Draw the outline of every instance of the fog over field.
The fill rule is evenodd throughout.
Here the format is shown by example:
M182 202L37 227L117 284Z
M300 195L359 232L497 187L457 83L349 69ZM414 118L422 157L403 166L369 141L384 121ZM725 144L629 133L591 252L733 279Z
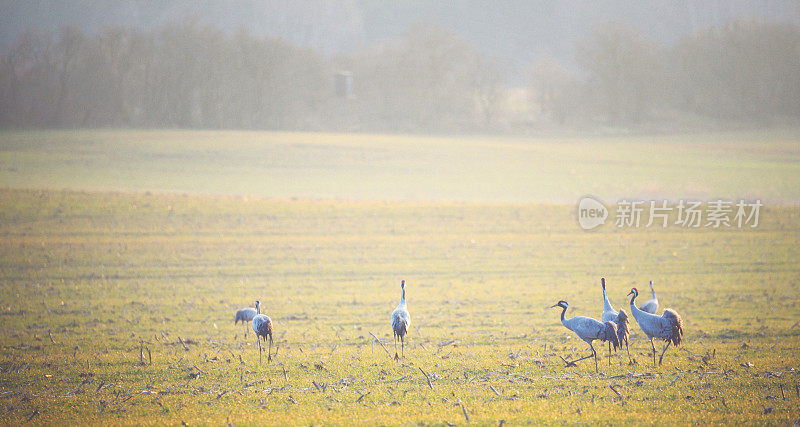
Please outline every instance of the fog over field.
M167 130L16 131L0 133L0 186L81 190L180 193L311 199L472 202L483 203L574 203L588 193L608 203L628 198L651 200L762 200L765 204L794 205L800 204L800 138L793 130L636 137L444 137L362 134L290 133L255 131Z
M800 111L800 7L796 1L611 1L547 2L306 1L111 2L84 0L18 2L0 1L0 126L5 128L106 126L407 133L492 133L537 134L544 132L667 132L796 126Z

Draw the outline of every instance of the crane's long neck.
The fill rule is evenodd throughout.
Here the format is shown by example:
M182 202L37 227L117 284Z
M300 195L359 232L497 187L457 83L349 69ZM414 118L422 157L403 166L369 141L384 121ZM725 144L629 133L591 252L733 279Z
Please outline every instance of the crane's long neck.
M652 299L656 299L656 295L653 288L653 284L651 280L649 283L649 284L651 291Z
M608 299L607 294L605 287L603 287L604 310L604 312L610 311L614 311L614 310L610 303Z
M564 307L562 306L561 320L562 324L565 324L565 313L567 309L567 307Z
M257 314L260 314L260 304L257 303L256 306Z
M633 316L638 319L638 317L641 313L645 313L637 307L635 303L635 300L638 295L637 294L633 294L630 301L630 308Z
M402 291L400 303L401 306L406 306L405 291L405 289L403 288L400 290Z

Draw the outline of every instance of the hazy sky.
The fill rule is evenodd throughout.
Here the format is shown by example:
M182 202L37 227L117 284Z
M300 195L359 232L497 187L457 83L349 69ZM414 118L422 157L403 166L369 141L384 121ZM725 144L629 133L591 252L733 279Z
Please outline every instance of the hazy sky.
M525 68L544 53L568 62L572 61L574 44L598 24L613 21L634 25L649 38L666 43L699 29L747 17L800 23L800 2L793 0L681 0L671 1L649 0L583 0L579 1L445 0L314 0L301 1L281 0L244 0L230 1L208 0L136 0L120 1L96 0L0 0L0 48L7 46L24 30L56 31L64 25L78 26L86 32L93 32L105 26L123 25L150 28L172 21L198 20L229 30L244 27L258 36L280 37L299 45L321 49L330 54L351 51L377 42L402 36L411 24L421 22L431 23L458 33L481 53L502 60L513 70Z

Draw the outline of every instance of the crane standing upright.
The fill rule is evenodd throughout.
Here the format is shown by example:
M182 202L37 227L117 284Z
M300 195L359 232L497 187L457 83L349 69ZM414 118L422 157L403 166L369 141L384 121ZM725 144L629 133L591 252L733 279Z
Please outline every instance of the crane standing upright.
M407 308L405 297L405 281L401 280L401 287L402 293L400 302L393 312L392 311L390 322L394 335L395 351L396 349L395 360L399 359L396 346L398 337L401 343L401 351L404 358L404 337L407 333L410 325L410 314Z
M244 335L246 339L247 333L248 325L257 314L258 314L256 309L251 307L247 307L236 311L235 316L235 325L241 321L244 328Z
M259 351L259 361L261 364L262 358L262 353L261 338L263 338L266 343L267 337L269 337L269 344L268 361L271 361L271 348L273 341L273 325L271 319L267 316L261 313L260 306L260 302L256 300L255 304L257 313L252 322L252 327L257 336Z
M607 296L605 279L601 277L601 282L603 294L604 305L601 320L604 322L611 321L616 325L618 341L620 348L624 341L626 348L629 359L629 363L631 363L631 359L629 349L629 333L630 329L627 313L622 309L618 312L613 309ZM610 365L611 342L609 342L609 363Z
M666 344L659 359L659 365L663 361L663 357L670 344L677 346L681 344L683 332L683 323L679 314L675 311L671 309L665 309L664 313L660 316L646 312L638 308L635 304L635 300L639 293L636 288L632 288L628 295L632 295L630 302L630 307L634 318L637 322L642 330L650 340L653 353L653 362L655 367L655 357L656 351L653 342L653 338L657 338L666 341Z

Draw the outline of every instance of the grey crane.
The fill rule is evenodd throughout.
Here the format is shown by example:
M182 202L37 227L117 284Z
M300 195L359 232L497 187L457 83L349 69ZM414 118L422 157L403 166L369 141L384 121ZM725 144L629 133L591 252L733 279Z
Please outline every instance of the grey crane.
M561 300L550 308L559 307L563 309L561 315L561 321L564 326L575 333L589 345L592 353L589 355L570 362L564 360L568 367L573 365L577 362L594 356L596 368L596 372L598 372L597 356L592 344L593 340L609 341L617 348L619 344L617 336L616 326L612 321L603 322L584 316L577 316L567 319L565 317L565 313L568 307L568 302Z
M401 280L401 287L402 293L400 302L393 312L392 311L390 322L394 335L395 351L396 349L395 360L399 359L396 346L399 337L401 344L401 351L404 358L404 337L407 333L410 325L410 315L406 305L405 294L405 281Z
M248 325L257 314L257 310L251 307L247 307L236 311L235 316L235 326L240 320L244 328L244 333L245 339L247 336Z
M614 310L609 301L607 295L605 279L601 277L601 281L604 304L601 320L604 322L611 321L616 325L618 341L620 348L624 341L629 359L629 364L631 363L631 359L629 349L629 333L630 329L627 313L622 309L618 312ZM610 363L611 342L609 342L609 365Z
M638 308L635 304L635 300L638 295L638 289L632 288L628 295L632 295L630 302L630 307L634 318L637 322L642 330L650 340L653 353L653 362L655 367L655 357L656 351L653 342L653 338L664 340L666 343L659 359L659 365L663 361L663 357L670 344L677 346L681 344L683 331L683 323L679 314L675 311L671 309L665 309L664 313L660 316L646 312Z
M271 348L273 341L273 324L270 318L264 314L261 315L260 302L255 300L255 304L257 313L252 320L252 327L257 336L259 351L259 362L262 363L262 353L261 338L263 338L266 343L267 337L269 337L269 344L268 361L271 361Z
M653 288L653 282L649 280L649 284L651 291L652 298L646 301L638 307L643 311L651 314L655 314L657 310L659 303Z

